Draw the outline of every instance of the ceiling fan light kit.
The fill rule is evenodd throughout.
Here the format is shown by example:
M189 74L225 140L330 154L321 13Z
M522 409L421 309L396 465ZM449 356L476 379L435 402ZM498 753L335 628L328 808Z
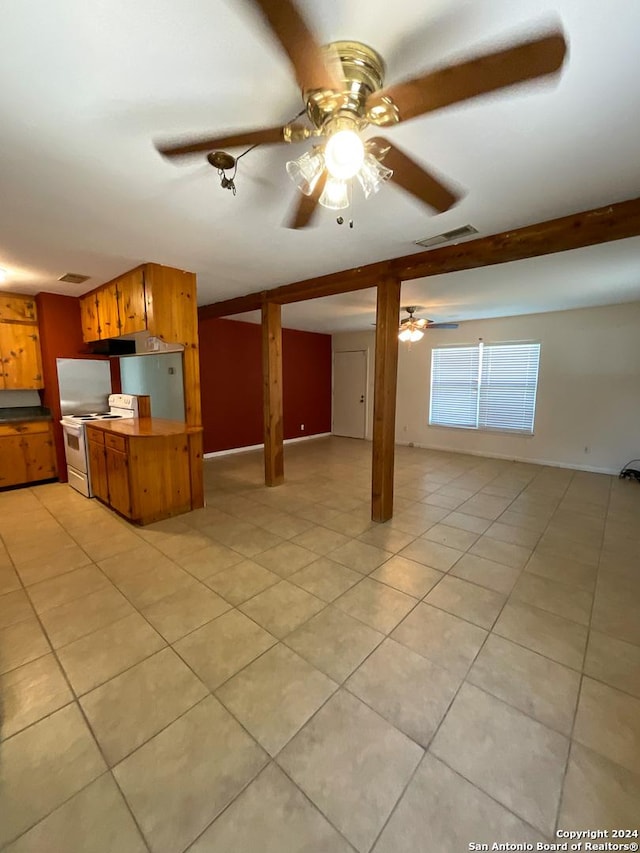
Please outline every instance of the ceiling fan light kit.
M385 65L380 55L370 47L357 41L338 41L321 48L293 0L251 0L291 61L303 97L304 107L310 126L293 122L281 126L158 146L160 153L172 158L203 152L220 162L224 156L233 159L224 148L300 142L313 137L326 137L326 141L288 162L285 169L303 195L289 227L298 228L308 226L318 205L339 211L349 206L352 180L356 178L366 198L371 198L387 180L394 183L439 213L448 210L459 200L459 195L398 147L381 137L364 141L361 133L370 125L386 127L514 85L558 73L565 59L566 46L562 33L556 32L431 71L399 84L384 86Z
M407 306L404 310L408 313L408 317L401 321L399 328L398 339L402 342L414 343L420 341L424 336L425 329L457 329L459 324L455 323L438 323L425 319L418 319L414 317L414 313L418 310L417 306Z

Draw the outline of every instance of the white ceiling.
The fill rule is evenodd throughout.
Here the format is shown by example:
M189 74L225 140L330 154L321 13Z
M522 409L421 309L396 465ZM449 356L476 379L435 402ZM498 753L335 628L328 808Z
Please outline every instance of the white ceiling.
M417 119L388 131L390 138L465 190L465 198L448 213L435 216L397 188L388 185L370 202L356 197L353 229L338 225L328 211L321 210L317 227L297 233L281 227L296 196L283 168L289 153L283 146L258 149L239 162L237 197L219 188L214 170L197 158L177 166L162 159L153 148L154 139L276 124L292 117L302 105L286 61L248 3L230 0L22 0L3 4L0 38L0 111L3 116L0 151L0 266L9 270L5 289L78 294L142 262L150 260L196 271L201 304L419 250L412 241L469 223L486 235L640 195L640 51L640 4L631 0L473 0L383 0L300 0L300 5L322 41L350 38L368 42L385 56L390 81L561 23L569 43L569 58L559 83L531 85ZM640 237L598 247L404 284L402 301L427 307L426 316L441 320L535 312L640 299ZM286 325L326 331L370 327L374 296L372 290L285 308ZM86 273L92 278L81 287L56 282L66 272Z

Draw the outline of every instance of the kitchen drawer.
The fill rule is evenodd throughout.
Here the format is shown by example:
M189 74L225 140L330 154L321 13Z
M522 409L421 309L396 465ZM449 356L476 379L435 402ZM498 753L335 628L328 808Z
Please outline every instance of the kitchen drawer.
M0 436L33 434L42 433L47 433L50 428L50 421L43 420L40 421L4 423L0 423Z
M87 434L88 440L93 442L104 446L105 442L105 433L101 430L87 427Z
M124 437L108 433L105 433L105 443L106 447L115 450L125 453L127 449L127 445L126 440Z

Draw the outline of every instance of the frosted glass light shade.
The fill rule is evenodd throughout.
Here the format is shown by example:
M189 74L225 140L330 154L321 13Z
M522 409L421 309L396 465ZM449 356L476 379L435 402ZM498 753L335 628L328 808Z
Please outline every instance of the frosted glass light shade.
M337 180L329 175L327 178L324 189L318 203L326 208L334 210L340 210L349 207L349 188L347 183L342 180Z
M405 342L410 341L411 337L411 330L407 329L403 329L399 334L398 337L401 342Z
M391 178L393 174L392 170L387 168L370 153L367 153L357 176L366 199L378 192L383 183Z
M358 134L352 130L342 130L330 135L325 147L325 160L327 169L333 178L343 180L349 179L356 175L363 164L365 157L364 145Z
M324 158L321 151L312 149L295 160L287 162L286 169L289 176L303 194L310 196L314 190L315 186L325 167Z
M410 333L409 342L415 342L420 341L424 336L424 332L419 329L415 329Z

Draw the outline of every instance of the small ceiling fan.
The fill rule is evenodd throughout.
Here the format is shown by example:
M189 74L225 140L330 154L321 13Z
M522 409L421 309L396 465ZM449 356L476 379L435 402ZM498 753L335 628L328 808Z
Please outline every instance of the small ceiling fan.
M409 316L400 322L398 339L403 342L416 342L422 339L425 330L432 329L458 329L459 323L439 323L426 319L418 319L414 317L414 313L418 310L417 306L408 306L403 309L407 312Z
M287 165L287 172L302 194L289 227L297 229L309 226L318 204L337 211L348 207L355 177L367 199L389 180L438 212L447 211L460 196L411 158L407 153L381 136L363 140L362 133L370 125L387 127L484 94L559 72L567 52L564 37L559 31L435 70L400 83L384 86L385 63L379 54L367 45L353 41L340 41L321 47L304 20L294 0L252 0L290 60L303 98L307 123L293 121L285 125L158 145L159 152L170 158L206 152L210 164L218 169L224 187L235 190L234 174L228 179L224 170L236 168L238 159L222 149L282 143L299 143L312 138L324 138Z

